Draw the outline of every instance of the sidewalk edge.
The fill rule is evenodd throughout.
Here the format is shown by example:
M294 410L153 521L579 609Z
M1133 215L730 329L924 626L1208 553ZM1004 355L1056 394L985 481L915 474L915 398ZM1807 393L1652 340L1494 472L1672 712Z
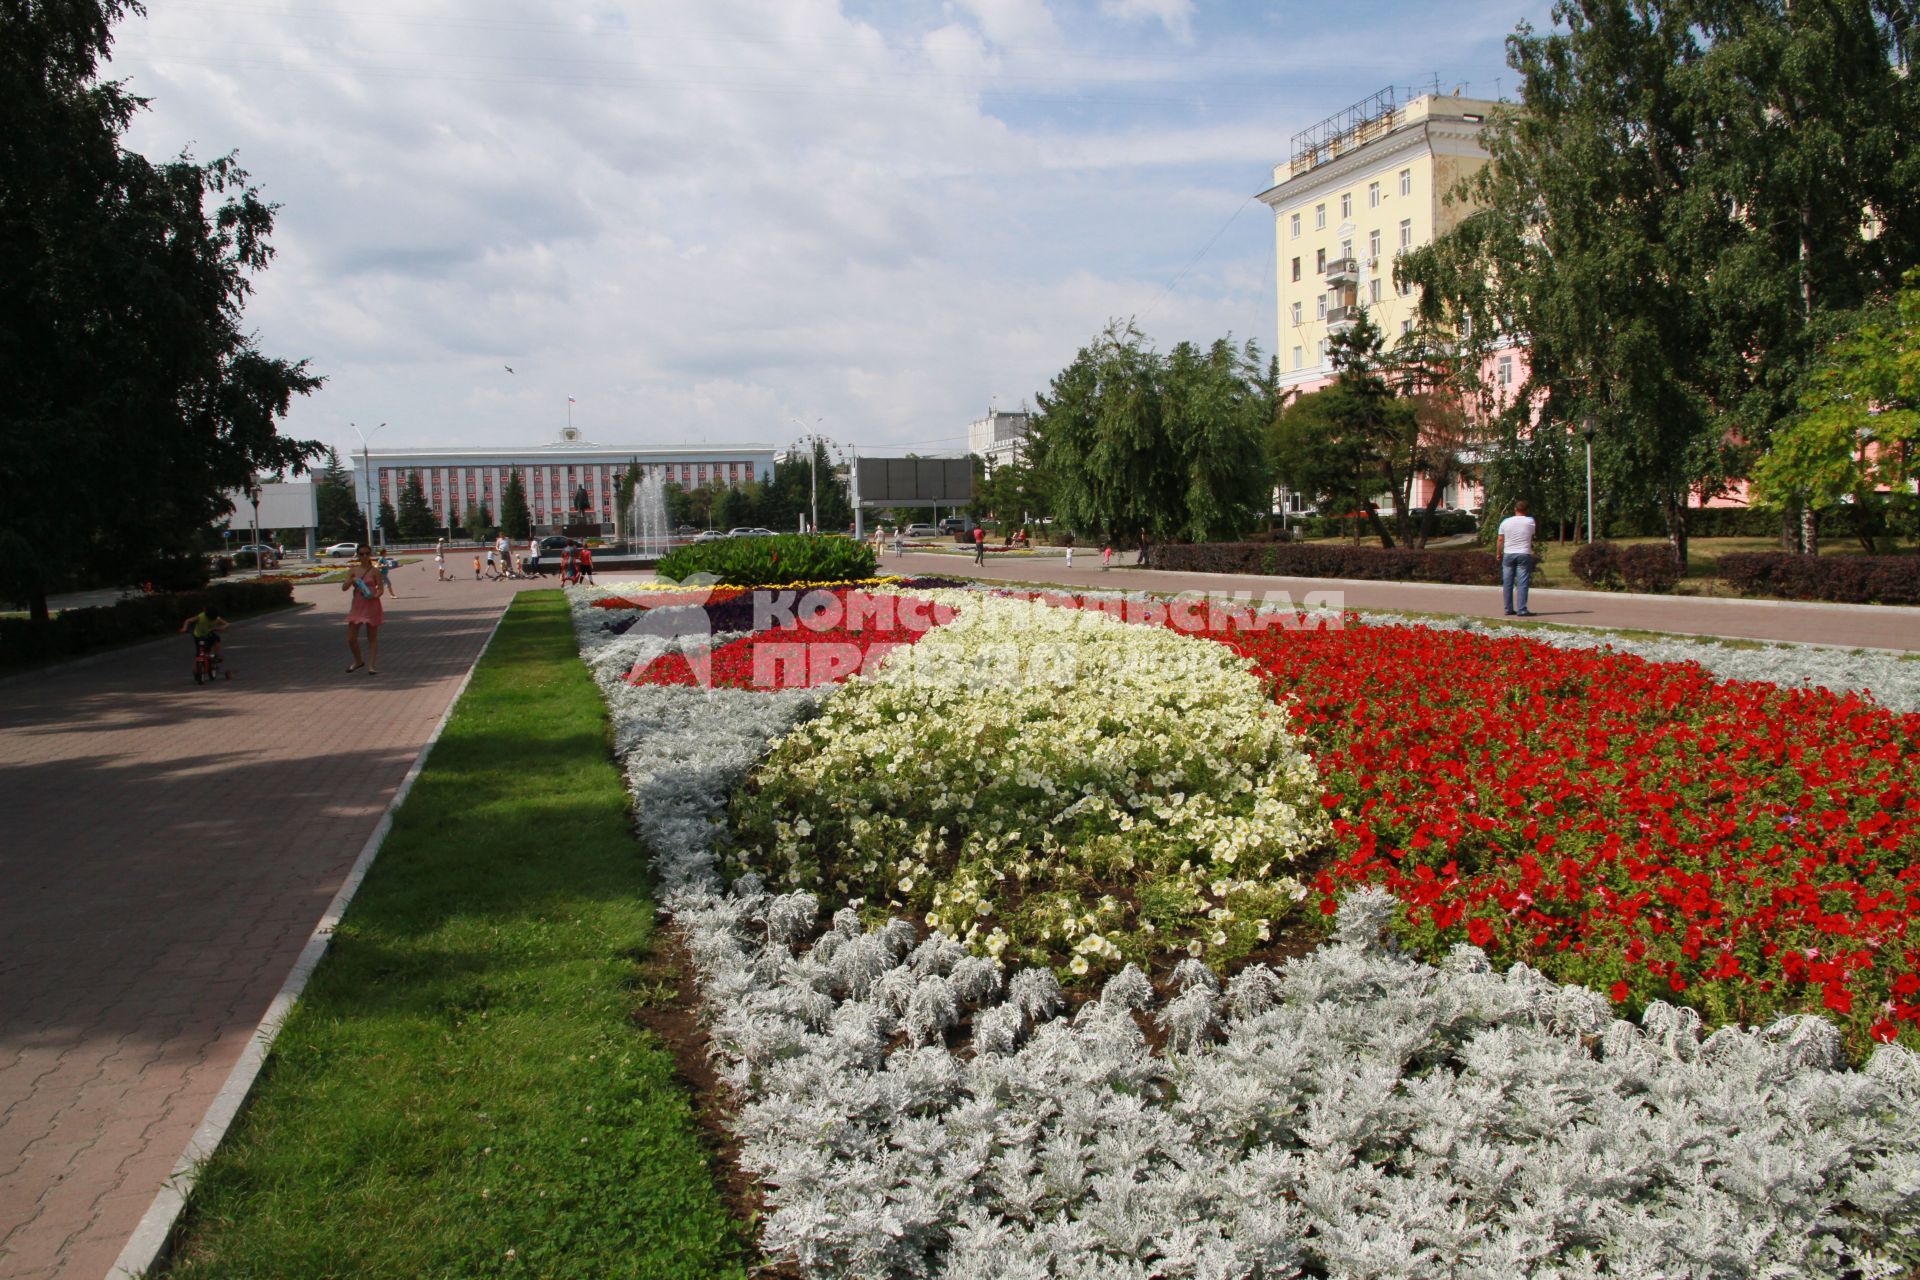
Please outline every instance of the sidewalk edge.
M281 1027L327 949L330 939L391 829L394 815L405 801L514 602L510 599L500 612L486 640L409 769L228 1076L170 1173L108 1273L107 1280L142 1280L164 1259L201 1167L220 1145L248 1098Z

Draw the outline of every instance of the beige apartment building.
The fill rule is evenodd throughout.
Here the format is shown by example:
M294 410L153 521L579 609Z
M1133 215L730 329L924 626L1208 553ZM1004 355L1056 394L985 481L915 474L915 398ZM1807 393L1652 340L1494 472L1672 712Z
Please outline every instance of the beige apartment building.
M1393 265L1398 254L1429 242L1457 222L1465 210L1443 199L1456 183L1486 162L1479 132L1497 105L1485 100L1426 94L1399 105L1389 88L1293 136L1289 160L1275 166L1274 185L1258 197L1274 211L1277 252L1278 352L1282 387L1306 389L1332 378L1326 354L1329 336L1352 324L1359 308L1365 306L1390 345L1414 326L1415 291L1395 283Z

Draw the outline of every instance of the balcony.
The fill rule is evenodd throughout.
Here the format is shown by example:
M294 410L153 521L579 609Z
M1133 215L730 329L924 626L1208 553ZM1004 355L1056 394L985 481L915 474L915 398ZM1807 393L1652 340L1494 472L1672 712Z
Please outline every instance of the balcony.
M1356 304L1329 307L1326 318L1329 332L1341 332L1351 327L1357 320L1362 308Z
M1360 267L1358 258L1349 256L1332 259L1328 262L1324 278L1328 284L1358 283Z

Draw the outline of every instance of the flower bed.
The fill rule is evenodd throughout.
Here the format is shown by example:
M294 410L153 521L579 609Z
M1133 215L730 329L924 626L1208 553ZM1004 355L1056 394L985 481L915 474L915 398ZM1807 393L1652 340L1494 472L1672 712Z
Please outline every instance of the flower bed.
M1841 1069L1841 1036L1825 1017L1792 1017L1757 1032L1728 1027L1702 1039L1697 1015L1654 998L1630 1021L1602 993L1554 983L1523 962L1494 974L1480 948L1458 944L1432 967L1382 941L1397 903L1371 885L1346 892L1335 942L1277 971L1251 964L1226 982L1189 959L1158 989L1129 964L1070 1018L1053 968L1008 969L917 920L878 920L840 902L841 888L775 893L757 872L724 881L712 850L730 799L751 773L802 781L815 716L847 768L816 786L865 798L868 773L903 763L931 780L984 778L917 749L921 739L881 717L894 663L937 664L943 650L972 654L965 630L1000 607L977 595L947 624L846 685L764 691L629 683L635 655L694 645L686 634L608 636L604 611L576 606L582 651L608 699L639 826L696 969L716 1063L735 1091L742 1166L766 1180L762 1244L810 1276L1301 1276L1897 1275L1919 1263L1920 1055L1882 1044L1859 1072ZM1122 645L1231 650L1094 615L1061 615ZM1396 649L1352 644L1349 664L1434 668L1446 655L1405 634ZM1474 686L1505 711L1465 725L1544 724L1552 687L1509 699L1482 681ZM1221 633L1281 675L1264 646L1337 644L1341 638L1240 628ZM1337 704L1308 702L1302 724L1309 746L1338 719ZM1081 686L1082 703L1110 697L1105 678ZM880 746L878 769L853 752L863 739ZM1364 683L1349 693L1376 708L1389 702ZM1466 650L1510 643L1455 635ZM1150 775L1136 789L1171 798Z
M1409 937L1432 955L1461 940L1609 993L1617 1004L1638 1008L1655 997L1693 1004L1713 1023L1758 1022L1809 1008L1835 1017L1857 1053L1869 1039L1920 1038L1920 726L1920 715L1891 713L1856 696L1714 680L1702 668L1419 628L1371 626L1337 632L1274 632L1228 638L1273 678L1313 746L1336 819L1339 861L1320 877L1325 911L1345 885L1380 882L1403 900Z
M991 957L1052 966L1066 977L1113 971L1126 962L1201 955L1217 968L1265 943L1306 891L1286 870L1326 836L1310 763L1247 665L1221 646L1020 599L957 596L959 616L827 703L822 716L781 743L736 798L731 817L730 873L756 872L778 888L818 890L913 916ZM729 651L778 642L787 633L769 632L715 653L715 680Z

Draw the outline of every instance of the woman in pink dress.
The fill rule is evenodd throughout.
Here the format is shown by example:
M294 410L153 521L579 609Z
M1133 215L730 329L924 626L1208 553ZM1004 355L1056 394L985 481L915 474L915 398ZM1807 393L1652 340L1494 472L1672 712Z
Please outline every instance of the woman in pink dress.
M378 631L383 621L382 593L391 590L383 573L373 560L370 546L362 542L357 548L357 556L341 589L353 592L352 604L346 619L348 644L354 661L346 672L351 673L365 666L370 674L377 674ZM362 624L366 627L368 646L366 657L362 655L357 630Z

